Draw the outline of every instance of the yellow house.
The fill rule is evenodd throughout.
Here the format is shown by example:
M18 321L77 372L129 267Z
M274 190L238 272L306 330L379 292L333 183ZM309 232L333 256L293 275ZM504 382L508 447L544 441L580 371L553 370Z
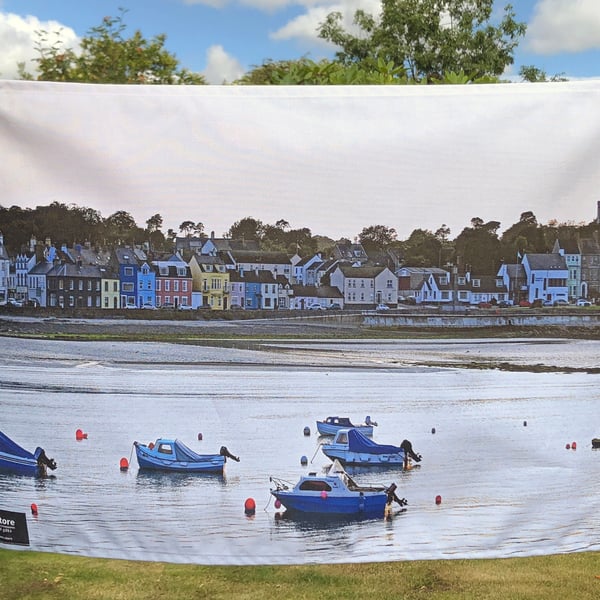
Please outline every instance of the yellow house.
M120 283L118 275L102 267L99 267L102 273L101 282L101 307L104 309L116 309L120 307Z
M192 276L192 292L200 292L202 299L202 306L208 307L212 310L226 310L230 308L229 296L230 292L229 277L229 273L224 262L220 257L200 255L194 253L189 258L188 263Z

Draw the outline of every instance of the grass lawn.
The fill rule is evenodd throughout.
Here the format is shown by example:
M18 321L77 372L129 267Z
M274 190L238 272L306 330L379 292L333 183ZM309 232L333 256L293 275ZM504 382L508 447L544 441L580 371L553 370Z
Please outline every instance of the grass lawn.
M0 599L138 600L154 598L189 599L342 599L346 600L370 598L395 599L498 599L600 599L600 553L591 552L538 557L489 560L442 560L340 565L271 566L200 566L88 558L75 556L0 549Z

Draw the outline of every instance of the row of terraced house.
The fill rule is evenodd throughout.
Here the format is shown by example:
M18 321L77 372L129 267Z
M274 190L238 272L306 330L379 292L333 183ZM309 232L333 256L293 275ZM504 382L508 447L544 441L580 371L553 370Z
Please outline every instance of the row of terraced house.
M290 310L340 308L369 309L382 304L393 307L409 298L418 304L473 305L483 302L556 301L600 296L600 245L593 239L566 244L556 243L552 253L526 254L514 264L503 264L494 275L475 275L456 268L419 268L402 265L396 256L370 258L360 244L336 244L330 257L325 258L319 253L309 257L261 251L256 243L214 238L177 238L174 251L169 253L151 252L148 248L119 246L109 250L95 248L88 244L55 247L48 238L42 243L32 238L27 248L10 257L0 233L0 304L11 298L45 307L118 309L162 307L221 310L235 309Z

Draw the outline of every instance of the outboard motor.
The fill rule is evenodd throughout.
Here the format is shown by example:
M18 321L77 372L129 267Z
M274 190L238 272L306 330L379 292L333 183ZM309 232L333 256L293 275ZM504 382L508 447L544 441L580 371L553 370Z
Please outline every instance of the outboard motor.
M45 477L47 474L47 469L54 470L57 468L57 464L53 458L48 458L46 455L44 450L40 447L37 447L34 456L36 457L37 461L38 468L40 472L40 476Z
M406 506L409 502L404 498L401 499L396 495L395 490L397 489L397 485L393 482L386 491L387 497L387 504L391 504L393 501L397 502L401 506Z
M416 454L413 450L411 441L404 439L399 447L404 451L405 455L411 458L416 462L420 462L422 460L422 456L420 454Z
M241 461L240 460L240 458L235 456L228 451L227 447L223 446L220 449L220 455L225 457L226 459L229 458L237 462Z

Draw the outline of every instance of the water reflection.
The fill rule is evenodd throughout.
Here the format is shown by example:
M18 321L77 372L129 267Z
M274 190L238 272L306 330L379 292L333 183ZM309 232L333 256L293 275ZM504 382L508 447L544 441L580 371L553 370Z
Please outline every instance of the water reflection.
M447 369L367 368L371 359L391 364L410 350L416 354L434 349L440 362L448 358L445 344L326 344L345 361L343 369L250 365L256 356L244 355L244 368L224 363L192 364L206 348L185 348L174 365L174 345L118 345L43 343L47 355L64 357L53 361L38 360L31 341L26 360L11 358L0 372L2 430L28 447L44 446L59 463L55 477L42 480L0 474L0 508L27 513L32 549L113 557L213 564L327 562L423 559L450 557L481 558L600 549L600 462L589 441L600 436L597 416L600 394L598 375ZM328 414L354 416L370 414L379 424L373 435L375 442L397 444L400 438L410 439L424 460L408 472L397 467L348 467L358 482L398 483L398 496L408 498L407 511L392 520L348 521L277 517L269 491L271 473L294 483L307 470L316 471L330 462L319 450L319 444L332 438L303 435L303 427ZM189 447L202 454L226 444L242 457L241 463L227 463L225 475L145 472L132 465L126 473L119 470L119 460L132 454L132 440L151 440L166 436L193 441ZM474 344L455 344L453 349L519 361L543 361L552 347L552 365L564 355L574 363L597 364L597 345ZM245 518L244 503L249 497L257 502L253 519ZM115 356L134 356L139 363L117 363ZM28 517L33 501L40 507L38 519ZM89 433L88 440L75 441L78 427ZM90 359L91 349L107 360L103 364ZM366 347L356 369L353 355ZM302 457L314 457L310 465L300 465ZM578 449L564 449L575 440ZM43 385L54 393L40 394Z

